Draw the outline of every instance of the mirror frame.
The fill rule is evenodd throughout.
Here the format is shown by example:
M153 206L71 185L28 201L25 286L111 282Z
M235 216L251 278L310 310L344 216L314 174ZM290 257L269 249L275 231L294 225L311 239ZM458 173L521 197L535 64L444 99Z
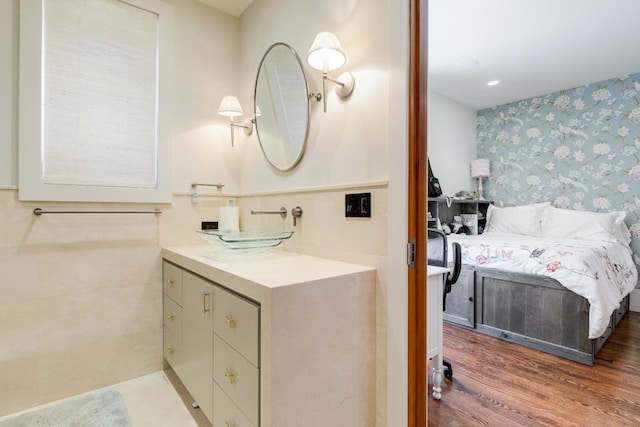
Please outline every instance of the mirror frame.
M310 99L308 83L302 62L295 49L286 43L282 42L276 42L269 47L264 54L259 64L254 87L254 118L257 137L264 157L270 165L279 171L285 172L290 171L300 162L306 150L309 132L311 116L309 99ZM258 83L263 65L272 50L279 47L284 47L290 51L300 67L305 89L305 96L307 104L307 108L306 127L303 141L299 152L297 156L290 164L283 168L274 164L272 160L268 157L264 147L262 139L260 138L259 123L259 117L256 113L257 109L257 99Z

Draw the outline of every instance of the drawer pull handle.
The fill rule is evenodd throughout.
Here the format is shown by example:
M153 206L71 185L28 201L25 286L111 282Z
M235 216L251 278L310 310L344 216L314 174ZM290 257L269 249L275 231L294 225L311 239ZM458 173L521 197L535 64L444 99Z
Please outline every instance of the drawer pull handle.
M236 319L230 314L226 315L225 316L225 322L228 327L233 328L234 328L236 323Z
M174 347L172 346L170 346L167 351L168 351L169 354L173 354L175 351Z
M167 316L168 320L173 320L175 318L176 314L172 312L173 313L171 313Z
M210 310L207 305L207 297L211 295L210 294L209 292L203 292L202 295L203 299L202 300L202 314L204 315L210 311Z
M229 384L235 384L235 380L236 382L235 376L232 371L227 368L225 374L226 379L228 380Z
M167 283L170 287L171 286L175 285L175 281L172 279L168 279Z

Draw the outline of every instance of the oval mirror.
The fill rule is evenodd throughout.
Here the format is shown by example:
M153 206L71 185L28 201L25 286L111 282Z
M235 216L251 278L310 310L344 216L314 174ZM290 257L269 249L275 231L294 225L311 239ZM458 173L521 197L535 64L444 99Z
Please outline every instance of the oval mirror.
M254 105L256 129L261 148L265 157L272 166L281 171L291 170L302 158L306 144L309 126L309 107L307 83L301 61L294 49L285 43L274 43L265 53L260 63L257 74L254 95Z

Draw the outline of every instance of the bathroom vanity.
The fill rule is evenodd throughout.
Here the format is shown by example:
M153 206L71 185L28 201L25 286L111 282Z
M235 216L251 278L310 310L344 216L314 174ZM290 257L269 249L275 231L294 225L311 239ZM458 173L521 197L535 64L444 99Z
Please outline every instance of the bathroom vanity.
M331 260L280 251L235 255L210 245L163 248L164 330L164 356L215 427L267 427L347 425L373 425L375 421L375 269Z

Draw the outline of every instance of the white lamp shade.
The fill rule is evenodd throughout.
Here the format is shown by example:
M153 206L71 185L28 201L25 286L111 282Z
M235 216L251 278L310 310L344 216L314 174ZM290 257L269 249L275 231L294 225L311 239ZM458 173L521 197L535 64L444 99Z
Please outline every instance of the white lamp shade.
M218 112L220 115L230 117L235 117L243 115L243 111L241 106L238 100L235 96L225 96L222 100L219 107Z
M472 173L470 173L472 178L480 178L487 177L491 176L490 169L490 161L487 159L476 159L471 161L470 169Z
M328 32L321 32L315 37L308 54L307 60L310 66L318 70L325 71L323 72L334 70L342 66L346 60L346 56L338 39L335 34Z

